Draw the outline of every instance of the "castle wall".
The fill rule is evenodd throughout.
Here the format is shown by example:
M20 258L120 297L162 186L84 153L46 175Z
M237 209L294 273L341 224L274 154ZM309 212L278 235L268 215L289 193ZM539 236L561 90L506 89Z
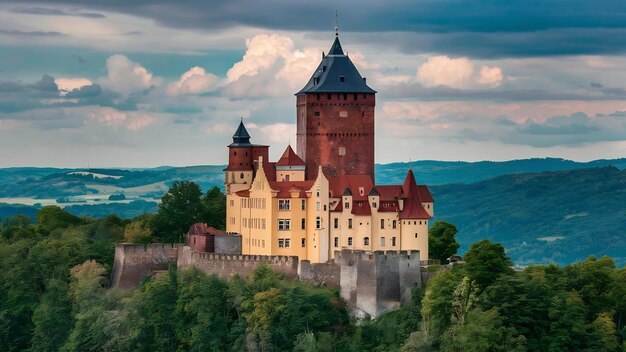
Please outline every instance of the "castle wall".
M141 244L137 244L121 243L116 246L115 257L111 277L111 287L115 287L125 289L131 289L136 288L145 277L150 276L153 272L161 270L167 270L169 263L176 263L178 254L179 244L166 244L156 243L147 245Z
M408 304L411 300L413 288L422 287L422 282L428 281L422 279L420 259L420 251L400 251L399 254L398 270L399 280L399 287L400 301L401 305Z
M266 264L276 272L283 274L285 277L293 279L297 278L298 270L298 257L276 256L250 255L231 255L193 252L189 247L185 246L180 249L178 257L178 269L184 269L193 266L208 274L213 274L223 278L228 278L236 274L244 276L249 274L262 263Z
M307 260L302 260L299 265L298 274L300 279L310 281L315 284L320 285L336 287L340 287L340 281L341 271L339 265L332 261L324 263L312 263Z
M375 298L377 303L375 313L371 316L378 316L386 312L398 309L400 306L400 287L399 264L399 256L398 252L392 251L385 252L377 251L375 256L376 266L376 294Z

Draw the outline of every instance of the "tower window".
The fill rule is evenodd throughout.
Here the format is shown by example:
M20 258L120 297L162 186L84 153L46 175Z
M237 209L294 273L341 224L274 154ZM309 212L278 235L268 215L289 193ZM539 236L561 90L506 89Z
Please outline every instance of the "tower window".
M343 94L343 99L346 100L347 100L347 94Z
M395 220L393 220L392 224L392 228L395 229L397 228L397 221Z
M381 243L380 241L381 245L381 246L385 246L385 237L381 237Z
M237 152L235 150L234 152L234 156L237 156Z
M369 237L365 237L364 240L364 244L365 246L369 246Z
M302 248L306 247L306 240L307 239L303 238L301 240L301 247L304 247Z
M348 246L352 246L352 237L348 237Z
M317 100L320 100L320 94L319 93L317 94L316 95Z
M334 218L334 228L337 229L338 229L339 225L339 220L338 218Z
M306 227L306 220L307 219L303 218L301 220L301 229L303 229L303 231Z
M346 152L345 147L339 147L338 150L338 155L343 156L345 156Z
M240 178L243 179L244 178L244 174L242 173L240 173Z
M334 237L334 246L335 248L339 247L339 239L338 237Z
M353 98L355 101L358 99L358 95L356 94L355 95L354 93Z
M320 116L320 112L319 111L315 111L314 114L314 116L319 117Z
M340 76L339 78L340 82L345 82L345 76Z
M331 94L327 94L327 99L329 100L333 99L331 97Z
M320 217L316 217L316 229L321 229L322 223L322 221Z
M392 244L390 245L395 246L396 246L396 237L392 237Z
M384 219L381 219L380 221L380 225L381 229L384 229Z
M352 219L348 219L348 228L351 229L352 229Z
M304 200L303 198L301 201L301 209L304 210L305 210L306 202L305 198Z

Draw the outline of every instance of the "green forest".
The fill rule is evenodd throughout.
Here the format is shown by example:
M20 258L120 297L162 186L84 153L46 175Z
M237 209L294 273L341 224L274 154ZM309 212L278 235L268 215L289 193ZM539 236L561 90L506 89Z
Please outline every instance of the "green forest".
M532 266L516 271L503 246L488 240L476 241L464 254L464 264L428 267L437 273L424 288L415 289L412 301L403 308L378 318L358 320L350 314L336 289L283 278L262 265L248 277L235 276L225 280L192 269L178 272L174 265L166 272L145 280L136 291L124 291L108 287L115 244L122 241L143 242L180 240L180 234L193 222L223 220L223 194L216 188L203 194L193 182L176 182L164 196L157 213L128 219L109 216L97 220L75 216L56 206L44 207L38 211L33 222L28 216L16 215L0 222L0 350L8 351L626 351L626 269L617 267L612 259L590 257L583 261L566 266ZM432 255L444 259L455 253L459 246L454 237L457 231L453 225L439 222L429 232Z

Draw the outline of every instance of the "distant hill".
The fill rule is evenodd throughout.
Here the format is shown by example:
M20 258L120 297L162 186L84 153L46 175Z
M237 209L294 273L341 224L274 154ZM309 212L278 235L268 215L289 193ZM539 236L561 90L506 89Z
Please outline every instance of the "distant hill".
M622 265L626 265L626 172L613 167L510 175L470 184L452 184L430 187L436 202L436 219L451 222L459 228L458 238L464 251L471 243L484 238L503 243L512 259L519 265L550 262L565 264L580 260L590 255L609 255Z
M626 158L618 159L597 160L588 162L577 162L569 160L554 158L535 158L500 162L486 161L477 162L447 161L417 161L409 163L393 163L376 165L376 177L377 183L386 184L395 184L402 183L409 167L413 168L418 183L430 185L438 185L454 183L472 183L508 174L527 173L535 173L549 171L569 170L609 166L613 166L621 170L626 169Z

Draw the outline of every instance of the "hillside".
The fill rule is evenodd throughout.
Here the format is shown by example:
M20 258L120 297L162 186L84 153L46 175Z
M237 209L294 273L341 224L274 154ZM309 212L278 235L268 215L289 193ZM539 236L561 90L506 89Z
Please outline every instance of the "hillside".
M618 264L626 265L626 172L613 167L598 168L528 174L509 175L471 184L454 184L430 187L436 202L436 218L454 223L459 229L458 239L464 251L473 242L485 238L502 243L516 263L522 265L553 262L563 264L581 260L590 255L600 256L605 255L613 256Z

